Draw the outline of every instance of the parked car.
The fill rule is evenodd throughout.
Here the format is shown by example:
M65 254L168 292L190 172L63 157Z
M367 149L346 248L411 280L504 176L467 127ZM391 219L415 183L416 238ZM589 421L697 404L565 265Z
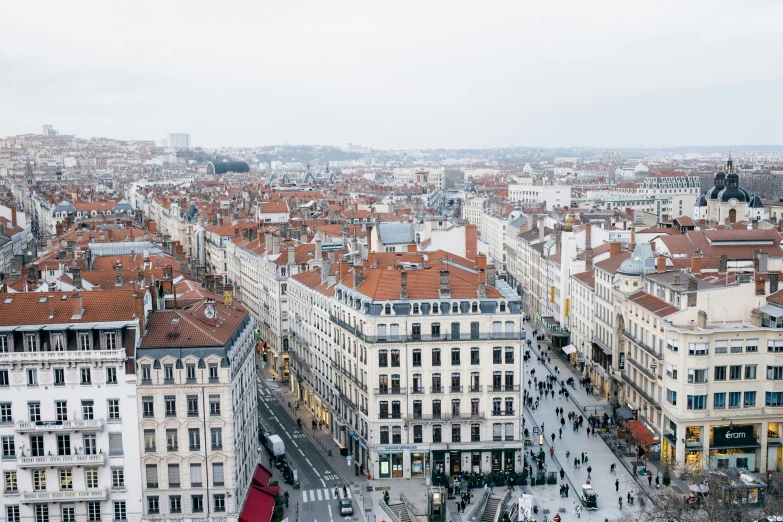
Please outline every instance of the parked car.
M353 513L352 501L349 499L339 499L338 502L339 512L341 516L348 515L352 515Z

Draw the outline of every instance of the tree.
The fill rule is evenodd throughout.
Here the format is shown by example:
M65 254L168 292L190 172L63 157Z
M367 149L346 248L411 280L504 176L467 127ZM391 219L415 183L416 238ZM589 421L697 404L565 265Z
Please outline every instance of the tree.
M694 506L688 501L690 494L689 490L683 493L673 487L664 487L649 494L641 493L640 510L623 516L618 519L623 521L656 522L754 522L769 516L780 516L783 512L783 473L778 472L770 473L763 484L746 484L739 469L717 470L688 468L684 470L685 482L688 486L699 485L701 490L692 494L699 502ZM761 491L759 505L750 505L742 499L754 499L757 491Z

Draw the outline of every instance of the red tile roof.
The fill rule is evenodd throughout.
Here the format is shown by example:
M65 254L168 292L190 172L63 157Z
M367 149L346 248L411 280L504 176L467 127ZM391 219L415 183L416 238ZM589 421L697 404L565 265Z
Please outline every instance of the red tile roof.
M190 303L180 308L154 311L147 316L147 330L141 342L141 348L166 347L195 347L224 346L230 339L248 316L247 310L235 301L231 308L225 306L222 301L216 301L214 305L217 312L217 325L214 326L205 321L204 310L207 301L203 299ZM171 322L175 318L180 319L176 325ZM211 293L213 300L219 297Z
M677 312L680 310L664 301L643 291L638 291L628 297L628 300L644 308L659 317L665 317Z
M595 287L595 270L591 270L586 272L578 273L573 275L574 278L580 281L593 290Z
M358 291L376 301L399 300L401 292L401 278L402 270L374 269L364 269L365 281L358 287ZM408 299L439 299L440 277L440 271L435 269L406 270L407 278ZM477 298L477 275L450 266L449 275L450 298ZM487 298L503 298L502 294L493 287L486 286Z
M6 293L0 294L0 326L32 325L118 321L134 321L134 305L133 290L108 290L100 292L81 292L83 314L78 318L73 319L75 292L54 292Z

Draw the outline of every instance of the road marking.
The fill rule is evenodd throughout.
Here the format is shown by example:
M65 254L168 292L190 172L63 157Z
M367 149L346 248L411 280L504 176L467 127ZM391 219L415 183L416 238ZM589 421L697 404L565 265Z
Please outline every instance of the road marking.
M305 458L307 459L305 459L309 466L310 464L311 468L313 466L311 462L310 463L309 459Z
M320 478L321 481L324 487L326 486L326 484L323 478Z
M305 455L304 452L300 449L298 449L298 450L303 457Z
M315 501L315 494L314 490L310 490L310 498L311 502L314 501Z
M322 494L321 490L316 490L317 496L317 498L320 502L322 499L323 501Z
M293 439L292 437L292 444L296 447L298 448L298 446L294 440Z
M332 511L331 506L331 504L328 504L328 508L330 519L330 521L333 521Z

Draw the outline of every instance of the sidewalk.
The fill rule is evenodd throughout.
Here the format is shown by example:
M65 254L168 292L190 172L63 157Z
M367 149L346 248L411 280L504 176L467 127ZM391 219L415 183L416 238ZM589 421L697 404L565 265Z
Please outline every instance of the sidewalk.
M607 399L596 393L588 395L585 388L577 386L574 388L568 387L569 399L586 418L597 410L599 415L605 412L612 416L612 407ZM566 359L562 351L552 347L549 341L545 340L538 344L550 351L550 363L545 361L543 365L552 375L556 375L560 381L573 377L577 381L585 377ZM602 439L603 445L612 456L620 461L630 473L637 458L629 457L624 453L620 456L613 452ZM634 479L640 491L645 491L649 494L657 494L654 479L651 488L646 477L637 475ZM532 339L532 345L529 349L533 357L538 357L539 355L532 331L534 327L529 323L525 323L528 339ZM647 470L654 476L663 476L662 469L663 463L647 461ZM678 488L681 495L688 491L687 485L672 473L671 478L671 487ZM535 359L528 366L536 365ZM555 373L555 368L559 368L559 373ZM536 328L540 334L540 326ZM570 427L566 423L566 427L570 431ZM585 422L584 430L588 426ZM545 401L544 405L549 406Z

